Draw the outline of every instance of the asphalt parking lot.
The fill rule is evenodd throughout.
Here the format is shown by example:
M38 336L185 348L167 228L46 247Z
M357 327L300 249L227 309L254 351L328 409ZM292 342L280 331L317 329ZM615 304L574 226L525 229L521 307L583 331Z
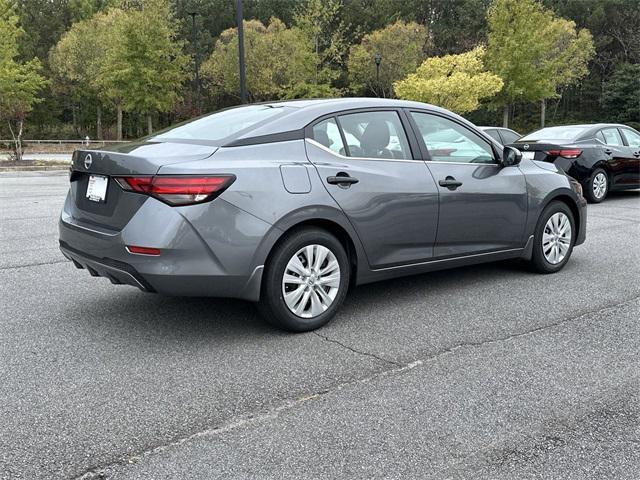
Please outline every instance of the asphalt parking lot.
M65 260L57 249L57 217L67 189L67 175L2 175L0 185L0 478L105 478L114 479L311 478L638 479L640 470L640 190L616 194L602 204L589 206L587 242L575 250L569 265L560 273L545 277L527 272L517 263L507 262L400 279L362 287L351 294L334 322L317 332L293 335L277 331L262 322L251 304L231 300L166 298L91 277Z

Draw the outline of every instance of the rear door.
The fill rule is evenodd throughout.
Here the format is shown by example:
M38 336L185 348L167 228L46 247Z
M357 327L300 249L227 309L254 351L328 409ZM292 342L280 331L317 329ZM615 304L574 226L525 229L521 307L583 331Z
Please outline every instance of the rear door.
M640 186L640 134L637 132L627 128L621 128L620 130L625 140L627 152L623 177L620 181L620 186L631 187L636 187Z
M527 214L527 191L524 176L518 167L502 167L498 164L494 150L489 142L468 127L451 118L438 114L422 111L410 111L410 116L425 153L429 158L427 164L437 184L440 195L439 224L434 253L436 257L465 255L524 247L524 230Z
M438 191L426 165L413 151L418 149L414 138L408 136L405 130L407 121L402 112L393 109L350 112L322 118L307 128L307 156L315 166L326 189L343 210L356 230L365 250L371 267L375 268L420 262L432 258L437 226L438 204Z

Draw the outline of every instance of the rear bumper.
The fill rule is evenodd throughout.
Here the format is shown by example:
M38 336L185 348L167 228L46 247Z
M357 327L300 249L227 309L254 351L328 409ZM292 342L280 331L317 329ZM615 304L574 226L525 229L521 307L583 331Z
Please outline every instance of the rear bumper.
M60 250L67 259L71 260L78 269L87 269L91 276L108 278L114 284L125 284L137 287L142 290L148 292L156 292L153 288L131 265L106 258L96 258L78 251L72 248L64 242L60 240Z
M208 225L238 226L244 228L248 223L260 234L260 229L252 219L246 219L247 214L228 204L208 209L211 205L204 204L178 210L152 199L145 202L121 230L110 230L104 227L81 221L74 217L75 205L70 196L63 209L59 223L60 248L63 254L79 268L85 269L93 276L105 277L115 284L122 284L134 286L144 291L173 296L202 296L238 298L255 301L259 299L262 271L262 262L258 262L250 255L244 255L245 250L255 252L261 239L261 235L239 238L232 229L224 230L216 228L214 234L197 223L206 220ZM138 255L129 253L125 245L132 245L158 248L161 252L159 256ZM217 211L217 218L206 218L210 211Z

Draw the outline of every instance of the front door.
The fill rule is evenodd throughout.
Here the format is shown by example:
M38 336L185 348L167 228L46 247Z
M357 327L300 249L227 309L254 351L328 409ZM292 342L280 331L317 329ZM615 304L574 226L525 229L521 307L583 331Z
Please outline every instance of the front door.
M500 167L490 143L465 125L447 117L432 113L413 111L411 115L424 147L428 151L430 159L427 164L437 185L440 195L439 223L434 253L434 257L461 256L493 251L521 248L525 245L524 230L527 214L527 189L524 176L518 167Z
M371 267L376 268L421 262L432 258L437 226L438 204L438 194L436 186L424 162L413 157L400 115L396 110L368 111L340 115L321 120L313 126L306 144L308 158L315 166L328 192L347 215L364 247Z

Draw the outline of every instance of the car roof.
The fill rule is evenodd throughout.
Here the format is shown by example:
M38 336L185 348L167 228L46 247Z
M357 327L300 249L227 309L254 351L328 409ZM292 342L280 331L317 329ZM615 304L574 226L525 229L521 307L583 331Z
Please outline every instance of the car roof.
M445 109L429 104L418 102L394 99L357 97L341 98L311 99L265 102L260 104L276 107L281 107L291 110L275 119L247 132L235 139L234 143L240 142L244 139L293 131L302 129L318 118L338 112L349 110L377 108L411 108L445 114L469 125L473 125L465 119Z
M597 131L603 128L632 128L626 125L617 123L594 123L592 124L575 124L559 125L555 125L544 127L529 133L524 138L545 128L552 128L573 127L582 128L586 130L578 136L573 139L574 141L589 139L596 134Z

